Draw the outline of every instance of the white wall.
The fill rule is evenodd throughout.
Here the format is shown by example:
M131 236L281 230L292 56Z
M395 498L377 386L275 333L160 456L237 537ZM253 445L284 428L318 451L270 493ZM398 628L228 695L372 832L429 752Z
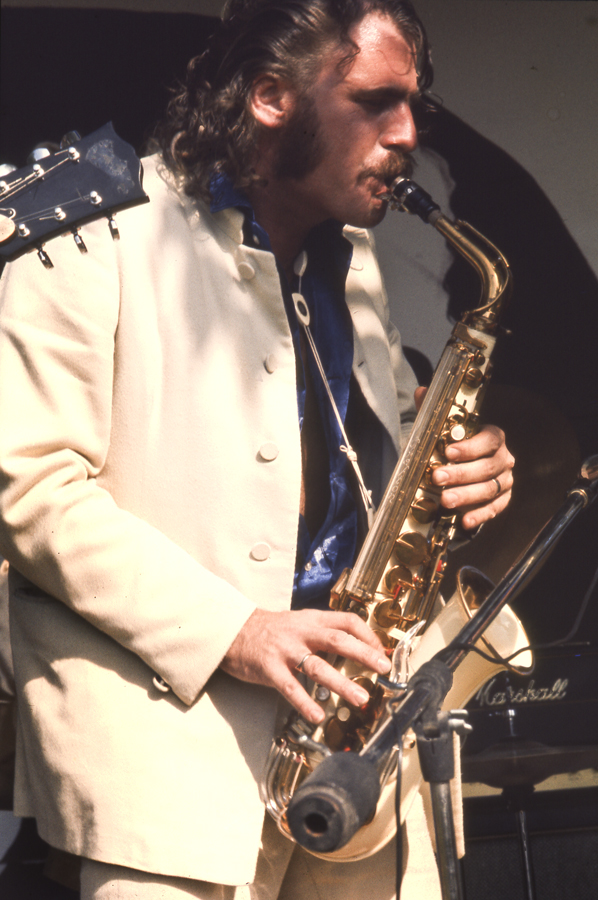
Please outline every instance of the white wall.
M494 143L504 149L534 177L559 212L571 234L598 276L598 3L593 0L416 0L416 6L431 39L436 76L433 91L443 99L445 106ZM439 283L448 257L433 229L402 215L390 214L376 232L381 261L391 296L394 319L400 326L405 343L425 351L435 363L451 327L446 320L444 296ZM415 176L440 202L444 202L450 187L434 160L423 160Z

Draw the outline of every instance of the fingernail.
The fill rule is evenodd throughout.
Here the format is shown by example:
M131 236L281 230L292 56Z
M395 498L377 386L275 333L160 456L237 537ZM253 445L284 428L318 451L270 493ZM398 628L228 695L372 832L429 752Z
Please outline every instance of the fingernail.
M391 666L390 660L385 656L378 658L378 668L381 673L386 672L390 670Z
M356 699L358 705L363 705L369 701L369 695L364 689L356 690L354 695Z
M442 485L447 483L449 479L449 475L446 471L441 469L437 469L434 476L434 479L437 484Z
M452 508L456 506L458 501L458 496L454 493L449 491L443 493L443 504L445 507Z
M446 448L445 455L448 459L454 460L459 458L461 454L459 449L455 445L450 445Z

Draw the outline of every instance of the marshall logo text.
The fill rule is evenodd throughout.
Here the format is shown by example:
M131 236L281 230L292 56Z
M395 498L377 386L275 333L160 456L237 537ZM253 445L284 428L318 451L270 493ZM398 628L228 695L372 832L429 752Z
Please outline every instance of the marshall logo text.
M493 678L478 691L475 698L481 706L495 707L506 705L520 705L525 703L559 701L565 698L569 681L565 679L557 679L552 687L536 688L534 680L530 680L528 686L515 689L509 685L502 691L492 690L497 679Z

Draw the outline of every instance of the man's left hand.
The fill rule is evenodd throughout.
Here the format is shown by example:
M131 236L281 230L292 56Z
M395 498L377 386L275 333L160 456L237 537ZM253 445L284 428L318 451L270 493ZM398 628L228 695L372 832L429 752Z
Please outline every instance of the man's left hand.
M506 447L504 432L496 426L487 425L471 438L449 445L446 450L446 456L449 463L436 469L433 476L434 483L443 487L441 502L445 508L463 512L461 523L466 530L474 529L504 510L510 501L513 482L512 471L515 459ZM420 388L415 395L419 406L424 395Z

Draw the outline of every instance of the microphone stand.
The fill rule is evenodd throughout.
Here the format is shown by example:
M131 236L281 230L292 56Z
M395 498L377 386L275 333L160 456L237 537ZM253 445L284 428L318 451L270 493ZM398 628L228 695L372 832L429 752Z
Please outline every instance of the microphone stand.
M463 727L463 714L438 712L452 682L452 674L507 602L515 598L529 582L542 562L580 511L591 504L598 495L598 454L584 461L578 479L570 489L563 504L543 528L503 579L491 592L471 619L448 645L417 670L399 698L389 700L388 707L391 715L373 736L360 753L335 753L325 759L305 780L296 792L288 807L288 821L292 834L300 845L317 852L329 852L344 846L374 811L380 792L378 769L395 745L401 747L403 734L411 727L416 733L422 773L431 786L440 878L443 900L464 900L456 849L449 783L454 774L453 731ZM400 891L401 866L397 865L398 899ZM400 855L400 829L398 829L397 854ZM397 812L401 800L397 795Z

